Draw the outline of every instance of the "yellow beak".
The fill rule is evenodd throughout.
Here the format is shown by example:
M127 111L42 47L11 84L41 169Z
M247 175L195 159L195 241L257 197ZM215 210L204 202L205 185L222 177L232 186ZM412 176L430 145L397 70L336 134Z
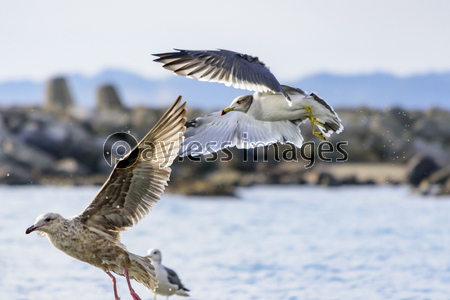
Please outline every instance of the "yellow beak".
M221 112L221 116L225 115L225 114L234 110L234 108L226 107L228 108L223 109Z

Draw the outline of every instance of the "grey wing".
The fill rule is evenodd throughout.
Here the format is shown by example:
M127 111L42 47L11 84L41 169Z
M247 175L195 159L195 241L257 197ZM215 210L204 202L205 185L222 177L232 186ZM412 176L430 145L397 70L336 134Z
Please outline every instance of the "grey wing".
M174 52L155 54L154 55L160 57L153 61L164 63L163 68L173 71L176 75L186 76L204 81L217 82L237 88L260 92L266 92L281 93L289 100L289 96L285 93L280 84L267 66L256 57L227 50L207 50L203 51L191 50L182 50L174 49L180 52Z
M135 224L145 216L159 200L168 182L171 171L170 166L177 155L183 139L184 127L186 120L184 116L186 112L185 103L179 106L181 99L180 96L144 138L140 141L136 147L117 163L109 178L89 205L78 217L85 224L108 232L113 235L119 231L126 230Z
M249 117L241 112L231 112L222 116L219 111L212 114L187 122L187 129L185 135L185 139L180 150L180 157L190 155L195 156L213 153L225 148L235 146L240 149L246 149L269 145L278 142L282 144L286 143L290 143L299 148L301 147L303 140L299 126L294 122L290 121L268 122L259 121Z
M164 266L163 266L167 272L168 276L168 278L169 282L173 284L178 286L180 290L181 289L187 291L191 291L185 287L181 282L181 281L176 273L176 272L171 269Z

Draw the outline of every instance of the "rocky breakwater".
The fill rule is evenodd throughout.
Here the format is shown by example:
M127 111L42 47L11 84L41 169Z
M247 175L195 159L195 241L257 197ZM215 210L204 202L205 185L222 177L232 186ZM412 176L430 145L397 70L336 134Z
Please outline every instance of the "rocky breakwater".
M311 134L311 126L308 122L303 125L304 146L302 150L286 145L271 146L254 150L230 149L215 156L180 159L173 164L173 173L169 190L186 194L207 195L233 195L235 187L257 184L317 184L331 186L350 184L408 184L425 194L445 194L449 191L448 170L450 163L450 112L437 109L430 109L426 111L405 111L399 108L379 110L361 108L336 110L346 128L341 134L333 136L325 143ZM97 91L97 102L92 110L78 107L72 98L69 83L63 78L55 78L48 83L44 104L40 107L0 107L0 184L102 184L112 169L104 158L104 143L114 132L129 133L138 140L142 138L162 114L164 108L152 108L152 99L148 99L148 107L127 107L121 99L120 94L113 85L100 86ZM188 104L188 118L194 118L210 112L195 110L189 106L189 99L185 99ZM320 155L320 146L327 142L327 152ZM338 142L342 150L338 152Z

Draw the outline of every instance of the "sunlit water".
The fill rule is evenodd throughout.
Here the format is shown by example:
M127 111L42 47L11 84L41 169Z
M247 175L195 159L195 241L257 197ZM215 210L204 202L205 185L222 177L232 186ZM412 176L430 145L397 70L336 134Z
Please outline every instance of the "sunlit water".
M204 198L165 194L161 201L143 221L123 234L123 241L131 252L144 255L149 248L156 247L162 251L164 264L176 270L185 285L191 289L191 299L450 299L450 198L427 198L411 195L406 187L386 187L328 188L297 186L279 186L275 187L257 187L238 190L240 200L229 198ZM2 206L0 213L0 299L113 299L112 286L109 277L100 270L69 257L52 246L46 238L39 238L36 234L24 235L25 229L33 223L39 214L50 211L58 212L67 217L81 212L99 189L95 187L60 188L54 187L0 187ZM118 277L120 299L130 299L124 277ZM142 285L133 281L135 289L143 299L150 299L154 296Z

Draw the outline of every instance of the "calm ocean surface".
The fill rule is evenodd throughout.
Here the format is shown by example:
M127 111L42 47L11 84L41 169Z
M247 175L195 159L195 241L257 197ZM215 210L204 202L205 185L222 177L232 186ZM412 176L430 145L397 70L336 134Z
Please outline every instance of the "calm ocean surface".
M450 299L450 198L428 198L410 194L408 187L346 187L332 188L297 186L261 186L238 190L240 199L188 197L180 195L165 194L150 214L139 224L123 234L122 240L131 252L144 255L150 247L162 250L163 264L176 270L183 282L191 291L191 299ZM67 217L78 214L86 207L97 191L99 187L0 187L0 196L3 204L0 213L0 299L113 299L112 285L108 276L100 270L69 257L52 246L46 238L39 238L36 234L24 235L25 230L42 213L52 211ZM124 277L118 277L119 294L123 300L130 299ZM153 295L142 285L133 281L134 288L143 299L152 299Z

